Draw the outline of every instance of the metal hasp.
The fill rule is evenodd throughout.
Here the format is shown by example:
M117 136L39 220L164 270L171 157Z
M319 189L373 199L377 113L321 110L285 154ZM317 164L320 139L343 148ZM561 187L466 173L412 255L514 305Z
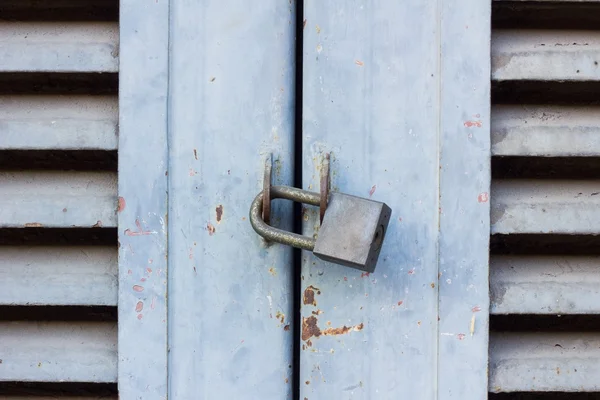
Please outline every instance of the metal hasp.
M322 194L307 191L292 187L267 185L268 180L265 176L265 188L255 197L250 209L250 221L253 228L258 234L267 240L311 251L320 259L368 272L374 272L391 215L391 209L386 204L341 193L324 191L322 186ZM323 210L323 204L326 204L320 230L316 239L275 228L269 225L264 219L264 210L270 210L270 201L277 198L286 199L319 207ZM323 201L323 196L329 198ZM267 171L271 170L267 164Z

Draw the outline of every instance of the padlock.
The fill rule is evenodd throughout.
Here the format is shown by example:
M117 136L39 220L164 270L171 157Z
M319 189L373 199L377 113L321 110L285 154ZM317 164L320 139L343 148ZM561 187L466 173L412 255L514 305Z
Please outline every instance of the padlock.
M268 191L264 191L257 195L251 206L250 213L250 221L254 230L268 241L276 242L311 251L320 259L358 269L369 273L374 271L385 236L391 215L391 209L386 204L341 193L333 192L329 193L323 220L316 239L278 229L268 225L261 216L263 208L263 196L265 192L270 194L269 204L271 199L280 198L311 205L317 206L321 205L321 195L292 187L280 186L271 186Z

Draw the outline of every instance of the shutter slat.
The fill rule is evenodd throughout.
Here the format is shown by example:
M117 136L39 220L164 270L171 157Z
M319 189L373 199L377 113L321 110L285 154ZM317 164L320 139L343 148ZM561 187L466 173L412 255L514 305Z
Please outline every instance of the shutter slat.
M595 156L600 156L600 107L546 106L529 105L525 106L513 105L503 106L499 105L493 107L491 132L492 142L492 155L497 156L515 156L574 157Z
M13 22L1 22L0 27L0 72L118 72L118 23L40 22L31 23Z
M562 181L524 180L494 180L492 184L492 191L491 230L492 234L540 234L544 233L565 234L600 234L600 181Z
M117 202L116 173L110 172L60 172L0 172L0 227L116 227L116 212Z
M0 381L79 382L116 382L117 372L117 323L79 322L0 322L0 354L2 358L0 365Z
M518 80L561 81L600 81L600 33L587 31L512 30L495 30L492 36L492 79L496 81Z
M600 334L596 333L519 333L490 334L490 368L489 391L494 392L513 392L517 391L538 392L560 391L571 392L579 392L600 391L600 364L598 360L600 356Z
M117 96L0 96L0 150L116 150L118 138L117 129L118 118Z
M0 246L0 305L54 305L117 306L117 249L113 247L96 246L24 247Z
M600 257L564 256L492 256L490 266L491 314L600 314L600 261Z

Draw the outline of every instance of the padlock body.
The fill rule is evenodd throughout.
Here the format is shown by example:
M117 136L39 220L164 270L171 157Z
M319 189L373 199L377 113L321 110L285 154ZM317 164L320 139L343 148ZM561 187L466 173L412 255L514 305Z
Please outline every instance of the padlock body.
M326 211L321 225L313 252L320 259L358 269L367 272L373 272L375 268L391 216L391 209L386 204L345 194L332 192L330 196Z

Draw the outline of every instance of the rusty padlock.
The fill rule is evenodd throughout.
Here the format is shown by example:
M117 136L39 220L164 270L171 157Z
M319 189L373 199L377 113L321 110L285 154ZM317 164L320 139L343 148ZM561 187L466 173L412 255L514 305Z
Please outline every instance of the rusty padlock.
M255 197L250 209L250 221L255 231L267 240L311 251L320 259L368 272L374 272L391 216L391 209L384 203L341 193L324 191L320 194L286 186L270 186L270 177L265 177L265 186L269 180L269 185ZM264 201L270 201L277 198L286 199L315 206L325 206L322 222L316 239L275 228L266 223L262 216L271 212L264 213ZM326 196L326 201L322 203L322 196ZM265 193L269 198L264 198ZM270 210L270 206L265 209Z

